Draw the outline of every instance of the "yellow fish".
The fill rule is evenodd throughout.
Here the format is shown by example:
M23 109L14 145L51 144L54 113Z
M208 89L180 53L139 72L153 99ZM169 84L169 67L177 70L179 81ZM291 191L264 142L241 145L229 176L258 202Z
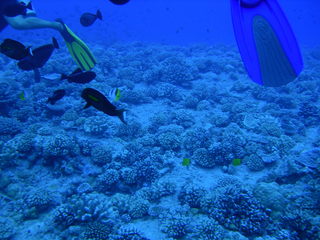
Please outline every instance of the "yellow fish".
M24 101L26 100L25 96L25 92L24 91L22 92L18 95L19 99L22 99L20 100Z
M237 166L241 165L241 159L237 158L236 158L232 160L232 164L233 166Z
M189 158L183 158L182 162L182 166L187 166L188 167L190 165L191 161Z
M115 97L115 101L117 101L121 98L121 94L120 89L117 88L116 90Z
M114 102L119 100L121 97L121 93L119 88L113 88L115 89L111 89L108 94L108 98L110 101L114 101Z

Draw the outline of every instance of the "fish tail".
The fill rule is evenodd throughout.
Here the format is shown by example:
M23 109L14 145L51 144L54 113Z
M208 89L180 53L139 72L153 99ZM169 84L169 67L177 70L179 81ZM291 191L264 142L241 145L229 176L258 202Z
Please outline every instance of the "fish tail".
M28 53L29 56L33 56L32 48L31 47L27 47L26 49Z
M52 39L52 43L54 47L54 48L59 49L59 45L57 40L55 40L57 39L53 37Z
M96 17L101 20L103 19L101 18L103 18L100 10L97 10Z
M67 79L67 75L62 73L60 79L60 80L64 80Z
M48 98L47 103L50 103L52 106L54 104L54 100L53 102L52 98Z
M125 119L125 114L126 116L125 112L128 110L124 109L120 109L116 111L118 111L118 116L121 121L125 124L127 125L127 123Z

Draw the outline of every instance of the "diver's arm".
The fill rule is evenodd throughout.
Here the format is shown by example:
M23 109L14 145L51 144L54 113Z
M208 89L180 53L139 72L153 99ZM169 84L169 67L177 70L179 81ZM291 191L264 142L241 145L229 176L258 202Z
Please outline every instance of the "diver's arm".
M63 30L63 28L62 24L58 22L54 22L41 19L36 17L31 17L33 16L26 17L19 15L20 16L12 17L5 17L5 18L9 25L16 29L21 30L34 29L45 28L49 28L61 31Z

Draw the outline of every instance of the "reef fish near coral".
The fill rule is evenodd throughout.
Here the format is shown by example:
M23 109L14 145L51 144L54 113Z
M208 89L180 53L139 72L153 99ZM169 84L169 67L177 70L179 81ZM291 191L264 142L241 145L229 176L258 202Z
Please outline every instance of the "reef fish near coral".
M61 99L65 96L66 92L64 89L60 89L55 91L54 92L52 96L48 98L47 102L51 104L52 105L54 105L57 101Z
M125 4L129 2L129 0L111 0L109 1L117 5L121 5Z
M125 124L127 124L125 120L125 109L117 109L115 108L117 107L110 103L110 102L103 94L96 90L91 88L85 88L82 92L81 97L87 102L84 108L86 109L87 108L91 106L105 113L110 116L118 116L121 121Z
M232 164L233 166L237 166L241 165L241 159L237 158L236 158L232 160Z
M1 43L0 48L0 52L8 57L13 59L16 60L21 60L26 57L32 54L31 53L30 47L27 47L25 46L21 43L15 40L11 39L6 39Z
M96 75L97 74L92 71L83 71L79 68L77 68L72 74L68 75L62 74L60 79L62 80L66 79L71 83L78 83L83 84L91 82L96 76Z
M48 61L52 54L54 50L55 49L59 49L58 41L54 38L52 38L52 44L48 44L41 46L37 48L32 51L32 55L28 56L20 61L18 63L18 67L23 70L27 71L32 70L43 67L47 61Z

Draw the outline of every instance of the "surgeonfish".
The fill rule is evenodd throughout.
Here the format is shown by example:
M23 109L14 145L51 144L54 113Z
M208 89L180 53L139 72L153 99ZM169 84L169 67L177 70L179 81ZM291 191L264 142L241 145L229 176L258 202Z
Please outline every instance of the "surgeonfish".
M54 91L52 96L48 98L47 102L51 104L52 105L54 105L57 101L61 99L65 96L66 92L64 89L60 89L55 91Z
M97 10L96 14L88 13L83 13L80 18L80 22L82 26L86 27L90 26L98 19L102 20L102 15L100 11L101 10Z
M83 84L91 82L96 76L96 75L97 74L92 71L83 71L79 68L78 67L72 74L68 75L62 74L60 78L60 80L62 80L66 79L71 83L78 83Z
M110 116L118 116L121 121L125 124L127 124L125 120L125 109L118 109L111 103L109 101L103 94L96 90L91 88L85 88L82 92L81 96L86 102L84 109L88 108L88 107L92 106L98 110L101 111Z
M32 55L31 48L29 47L24 46L23 44L15 40L11 39L5 39L0 45L0 52L10 58L16 60L21 60L28 56L30 56Z
M232 164L233 166L237 166L241 165L241 159L237 158L236 158L232 160Z
M18 63L18 67L23 70L28 71L43 67L47 61L48 61L52 54L54 50L55 49L59 49L58 41L54 38L52 38L52 43L41 46L33 50L32 51L32 55L26 57L20 61Z
M117 5L121 5L125 4L129 2L129 0L111 0L109 1Z

